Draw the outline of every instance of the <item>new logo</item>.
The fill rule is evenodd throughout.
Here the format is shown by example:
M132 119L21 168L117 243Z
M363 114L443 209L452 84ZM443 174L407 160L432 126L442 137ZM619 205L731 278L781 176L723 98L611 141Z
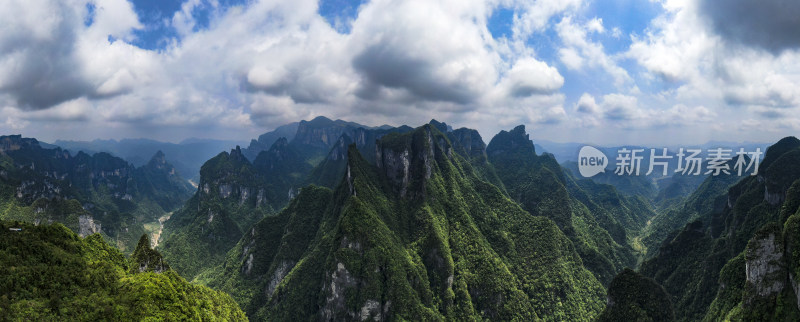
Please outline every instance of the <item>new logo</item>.
M578 167L580 174L584 177L591 177L599 173L604 172L605 168L608 163L607 157L599 150L591 146L585 146L580 149L579 154Z

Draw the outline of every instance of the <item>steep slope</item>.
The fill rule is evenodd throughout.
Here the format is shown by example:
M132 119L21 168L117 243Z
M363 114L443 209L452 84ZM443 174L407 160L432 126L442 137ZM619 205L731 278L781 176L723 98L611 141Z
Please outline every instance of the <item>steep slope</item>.
M477 130L465 128L460 128L453 130L449 130L446 134L453 146L453 150L466 159L483 179L496 186L505 192L505 188L503 183L500 179L493 165L489 163L488 156L486 152L487 147ZM451 128L444 123L440 123L443 127L448 129ZM435 120L432 120L430 124L434 124Z
M194 197L166 223L164 230L165 242L160 247L175 269L185 277L192 278L203 269L219 264L248 228L266 215L274 213L287 205L290 200L295 197L299 188L310 183L334 186L344 174L346 162L346 146L352 141L366 151L374 148L376 139L389 132L406 130L406 127L373 129L354 123L318 117L313 120L299 122L296 127L297 131L290 140L284 137L279 138L266 150L261 150L251 163L243 153L253 153L253 148L246 151L238 147L229 153L222 153L202 166L199 188ZM259 142L270 136L259 138ZM291 127L281 128L284 132Z
M722 173L717 176L707 176L694 192L687 197L680 200L675 205L662 208L658 215L651 219L651 223L642 233L642 242L648 251L648 258L657 254L660 245L670 233L680 229L688 223L714 212L721 212L728 200L725 192L741 178L735 174L729 176Z
M376 146L376 141L382 137L390 133L404 133L414 130L407 126L402 126L397 128L389 127L368 129L364 128L359 128L354 130L349 134L343 133L332 147L323 161L318 165L313 170L306 180L306 184L314 184L332 188L338 185L345 173L347 161L347 151L350 144L354 144L364 158L369 162L375 164Z
M608 292L607 306L597 321L673 321L675 317L671 302L668 294L660 285L653 280L643 276L630 269L626 268L613 279L609 286Z
M57 140L53 144L73 153L82 152L91 155L101 152L105 152L121 158L137 167L145 166L149 161L149 157L160 151L169 156L170 163L175 167L178 174L182 177L197 182L200 168L204 162L221 151L229 149L240 143L233 141L202 139L189 139L176 143L171 143L145 139L124 139L119 141L114 140L72 141Z
M502 131L491 140L487 148L488 160L493 166L511 198L519 202L524 209L534 215L551 218L572 242L587 268L604 284L609 283L616 273L627 267L636 267L636 253L630 244L629 237L644 226L647 220L655 214L646 201L639 197L625 196L617 193L615 187L595 183L589 179L578 180L562 170L552 155L536 155L534 146L523 126L519 126L510 131Z
M138 192L148 196L164 210L171 210L182 204L189 199L194 188L178 174L177 169L167 162L165 154L159 149L147 164L134 170L134 176L138 179L136 182Z
M278 139L284 138L291 142L298 129L299 122L293 122L278 127L273 131L262 134L256 139L252 140L247 148L243 149L243 153L249 160L254 161L257 156L263 151L268 151Z
M253 166L265 179L269 181L271 191L266 191L266 195L275 196L272 205L277 208L283 206L290 200L305 178L312 169L312 166L302 157L301 152L289 144L287 138L279 138L268 151L263 151L257 156L253 162ZM285 196L281 198L281 194Z
M129 261L116 249L108 245L98 233L82 239L61 224L35 226L27 223L7 221L0 221L0 267L4 267L0 280L0 320L31 321L170 320L219 320L242 321L247 319L235 302L225 293L189 283L168 268L153 269L148 263L161 262L160 256L149 248L149 241L145 235L134 254L150 253L147 257L135 256L136 260ZM137 269L144 263L146 270Z
M509 319L586 320L596 316L602 308L603 287L583 266L571 243L550 219L529 214L504 195L502 191L484 180L460 154L456 153L448 138L430 124L409 133L385 135L376 145L375 167L365 160L353 144L349 148L345 175L335 191L313 186L306 187L279 215L265 218L251 229L228 254L227 261L197 278L212 286L230 292L252 318L272 320L295 319L397 319L420 320Z
M699 210L695 221L666 237L656 256L641 265L641 273L661 283L673 298L677 317L682 320L697 320L750 319L757 316L775 320L796 319L798 307L786 303L797 303L797 293L790 283L791 270L786 263L786 258L792 258L792 249L785 246L794 240L790 218L797 212L800 196L800 141L793 138L786 138L771 146L759 168L758 176L747 176L725 190L725 178L720 178L718 183L708 178L697 193L702 199L688 201L685 207ZM708 195L720 188L724 191L716 195ZM788 242L781 236L789 236ZM716 184L718 188L709 188Z
M221 153L205 163L201 169L201 178L197 192L181 209L175 212L165 224L163 242L158 246L176 271L190 279L203 268L215 265L223 260L225 254L241 237L244 231L256 222L274 211L273 206L286 201L289 197L285 191L278 191L272 183L267 181L263 174L247 160L238 146L233 151Z
M50 149L41 148L37 140L13 136L2 136L0 143L0 219L21 220L32 222L61 222L74 231L84 236L98 231L114 242L117 247L127 252L132 251L139 237L144 232L144 224L157 222L158 217L180 206L190 195L189 187L166 160L164 153L157 153L147 165L137 168L120 159L105 153L90 155L80 152L74 156L60 148Z

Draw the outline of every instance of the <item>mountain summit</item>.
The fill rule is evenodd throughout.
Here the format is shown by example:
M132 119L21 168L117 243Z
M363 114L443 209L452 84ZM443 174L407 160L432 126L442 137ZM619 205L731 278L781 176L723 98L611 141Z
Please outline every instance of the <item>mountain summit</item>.
M274 320L290 318L313 319L402 319L419 320L442 319L500 319L550 317L562 319L590 319L602 310L604 290L593 275L582 267L580 259L569 240L550 219L526 213L494 186L484 181L464 157L454 152L449 139L434 126L426 125L407 133L390 133L376 141L376 165L371 165L353 144L349 146L345 173L335 190L312 186L304 187L288 207L275 216L266 217L250 229L229 253L226 262L198 276L213 286L231 293L252 318Z

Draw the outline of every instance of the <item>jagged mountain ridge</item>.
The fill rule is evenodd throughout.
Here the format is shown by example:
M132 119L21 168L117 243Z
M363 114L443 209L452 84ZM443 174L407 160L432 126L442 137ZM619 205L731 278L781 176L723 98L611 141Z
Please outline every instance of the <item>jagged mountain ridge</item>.
M599 314L603 288L590 272L584 269L570 242L551 220L528 214L496 187L485 181L453 147L447 137L432 126L427 125L407 134L391 133L378 140L374 167L365 159L354 145L349 147L346 172L335 191L311 186L302 189L299 196L280 214L265 218L251 229L228 255L225 263L197 278L232 293L252 318L281 319L291 316L312 319L425 319L508 318L585 319Z
M180 206L190 195L190 188L169 163L163 153L156 153L148 164L137 168L123 160L106 153L91 155L81 152L73 156L68 152L57 147L53 149L42 148L36 139L24 138L18 135L0 137L0 193L0 202L3 206L2 219L35 222L61 222L83 236L99 231L115 242L116 246L125 251L132 251L137 239L144 231L144 224L156 221L159 216Z
M388 130L394 128L389 126L373 127L367 126L353 122L338 120L335 121L323 116L319 116L309 121L304 120L287 124L279 127L273 131L263 134L256 140L252 140L249 146L243 150L246 157L253 162L261 152L270 149L276 141L282 138L286 139L291 145L304 148L302 152L308 154L306 158L320 157L324 157L342 135L346 135L351 138L358 137L355 133L358 129L373 130Z
M312 183L333 187L344 174L346 159L346 142L355 142L363 151L374 151L375 140L388 133L396 131L407 131L409 127L391 128L365 128L358 124L339 120L332 121L322 116L310 121L298 122L297 132L291 141L283 137L276 140L268 150L260 151L252 163L244 154L246 150L238 146L229 153L223 152L202 166L198 191L166 224L164 232L164 242L160 247L179 272L190 279L203 269L220 263L229 249L233 247L251 225L265 216L276 213L295 197L299 188ZM328 141L332 135L339 135L338 144ZM331 144L330 151L324 148Z
M82 152L92 155L101 152L105 152L121 158L137 167L141 167L149 162L151 156L160 151L169 156L170 162L182 178L198 182L200 168L204 162L215 155L220 151L230 149L239 143L234 141L203 139L189 139L176 143L163 142L147 139L123 139L118 141L114 140L74 141L57 140L53 144L73 153Z
M518 202L527 211L534 215L551 218L565 234L571 239L586 266L604 284L609 283L616 273L627 267L635 267L637 258L636 252L631 245L631 237L644 226L646 221L655 215L648 202L640 197L619 194L613 186L596 183L592 180L575 178L561 167L552 155L548 154L537 155L533 143L522 124L509 131L502 131L492 139L486 149L489 162L493 166L511 198Z
M791 137L783 139L768 149L757 176L748 176L725 188L726 178L709 178L687 201L685 208L698 212L693 216L685 216L686 220L693 220L682 228L669 234L661 245L656 256L643 263L640 272L662 284L672 297L678 320L750 320L755 318L773 320L795 320L800 318L800 298L796 282L798 269L795 245L800 237L797 228L798 208L800 197L800 141Z

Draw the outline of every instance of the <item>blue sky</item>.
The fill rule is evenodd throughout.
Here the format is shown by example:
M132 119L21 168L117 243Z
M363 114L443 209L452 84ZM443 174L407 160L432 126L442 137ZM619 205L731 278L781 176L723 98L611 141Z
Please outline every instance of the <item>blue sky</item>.
M144 137L175 142L191 136L246 140L285 123L322 115L370 124L418 125L432 118L480 130L486 141L498 131L526 123L534 138L604 144L696 144L711 140L771 142L800 130L800 65L800 37L789 31L800 29L800 5L787 5L778 0L753 1L737 0L724 5L708 0L471 0L403 1L321 0L190 0L182 1L128 0L44 0L36 2L13 0L0 13L9 28L0 29L0 107L6 120L0 120L0 131L48 139L78 139Z

